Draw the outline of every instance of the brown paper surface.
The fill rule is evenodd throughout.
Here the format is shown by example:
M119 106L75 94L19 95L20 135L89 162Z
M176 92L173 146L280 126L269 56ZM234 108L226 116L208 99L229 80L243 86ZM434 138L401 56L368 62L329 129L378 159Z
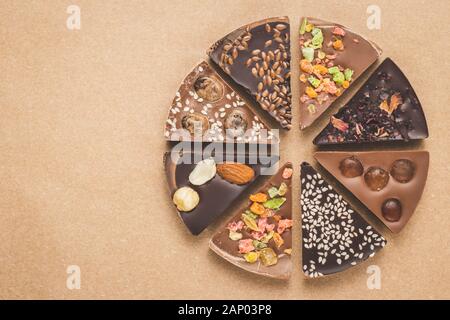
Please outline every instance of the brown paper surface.
M0 7L0 298L94 298L233 299L402 298L450 298L450 231L449 100L447 79L450 72L448 29L447 14L450 9L449 1L376 1L382 13L381 30L368 30L366 7L374 1L185 1L78 1L1 1ZM318 280L305 280L301 272L300 253L299 165L302 160L313 161L313 138L325 124L333 108L308 130L300 133L296 101L293 107L294 121L292 131L282 135L281 159L293 161L296 170L294 181L294 272L290 281L285 282L262 278L237 269L208 250L208 240L230 214L197 237L191 236L176 214L167 192L162 164L163 152L169 149L163 137L163 127L168 108L183 77L203 58L210 44L233 29L249 22L277 15L289 15L295 42L300 17L307 15L341 23L365 35L383 48L383 57L391 57L407 75L423 104L430 131L430 138L411 147L428 150L432 156L427 186L415 214L402 232L394 236L359 205L355 206L387 237L388 245L375 258L344 273ZM71 3L81 7L81 30L68 30L66 9ZM75 264L81 268L81 290L69 290L66 285L67 267ZM380 266L382 274L380 290L368 290L366 268L373 264ZM298 100L298 69L293 60L294 101ZM293 42L293 58L298 59L299 50ZM351 96L349 91L337 105L341 105ZM354 204L348 193L343 194Z

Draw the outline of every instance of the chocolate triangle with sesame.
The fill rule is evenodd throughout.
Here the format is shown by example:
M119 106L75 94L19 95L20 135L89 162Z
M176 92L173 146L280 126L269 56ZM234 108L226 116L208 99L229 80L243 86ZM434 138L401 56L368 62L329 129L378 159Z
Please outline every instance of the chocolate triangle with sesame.
M164 159L164 166L171 199L180 218L193 235L198 235L229 208L233 203L244 192L272 165L278 162L278 157L264 156L254 156L250 154L229 154L217 151L211 156L205 156L204 152L188 151L176 151L176 146L172 151L165 154Z
M290 49L290 26L288 17L277 17L267 19L246 25L230 33L218 41L209 49L208 54L211 60L216 64L247 92L255 98L261 108L268 113L285 129L290 129L292 116L291 109L290 60L291 56Z
M174 141L230 142L243 143L271 143L277 140L268 125L254 113L248 105L222 78L207 62L203 61L199 64L186 76L177 92L170 108L165 125L164 134L167 140Z
M302 250L303 272L307 277L314 278L341 272L375 255L375 253L385 246L386 240L351 207L322 177L311 165L305 162L301 166L301 197L302 219Z
M413 214L423 193L427 178L429 163L429 153L425 151L392 151L386 152L318 152L314 155L318 162L352 193L388 227L392 232L397 233L403 229Z
M291 272L292 230L292 186L291 179L293 171L291 163L286 163L257 193L250 195L248 203L237 211L234 217L218 232L210 239L210 248L220 256L231 263L243 269L256 274L279 279L289 279Z
M393 141L407 141L424 139L428 137L428 131L427 122L421 105L417 96L407 78L399 68L391 59L387 58L382 63L346 105L342 108L331 118L330 122L314 140L314 144L319 145Z
M364 72L370 66L380 57L381 50L377 45L342 25L310 17L306 17L301 19L300 36L300 50L301 54L300 69L300 111L301 129L308 127L328 109L342 93L354 83Z

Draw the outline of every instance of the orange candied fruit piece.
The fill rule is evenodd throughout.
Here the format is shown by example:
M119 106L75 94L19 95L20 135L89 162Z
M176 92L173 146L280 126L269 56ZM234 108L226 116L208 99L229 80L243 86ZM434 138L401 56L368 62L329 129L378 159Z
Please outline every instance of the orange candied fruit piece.
M327 74L328 70L329 69L324 66L319 64L313 66L314 70L315 71L323 75Z
M336 50L342 50L344 49L344 45L342 41L343 40L339 40L339 39L333 42L333 48Z
M250 211L254 213L255 214L259 215L263 215L265 212L265 208L262 204L255 202L251 205L250 210Z
M315 92L313 88L309 86L306 89L306 94L311 98L316 98L318 96L317 92Z
M267 201L268 199L267 195L263 193L256 193L258 194L250 195L249 199L254 202L261 203L263 203Z
M342 86L345 90L346 89L348 88L350 84L349 81L345 80L344 82L343 80Z
M306 59L302 59L300 62L300 67L303 72L309 73L309 74L313 72L313 67L311 63L307 60Z

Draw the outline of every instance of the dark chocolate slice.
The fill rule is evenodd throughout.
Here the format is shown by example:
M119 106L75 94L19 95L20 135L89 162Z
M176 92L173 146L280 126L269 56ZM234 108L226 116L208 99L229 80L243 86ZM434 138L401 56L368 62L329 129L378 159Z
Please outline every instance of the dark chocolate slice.
M340 272L345 270L374 256L376 252L385 246L386 240L353 209L322 177L310 164L304 162L301 166L301 194L303 246L302 258L303 262L303 273L310 278L315 278Z
M256 181L261 174L264 168L270 167L270 159L265 157L253 158L248 155L233 155L234 161L229 161L228 155L216 154L213 159L215 169L210 179L203 179L204 173L196 175L196 185L192 184L193 180L191 174L197 167L202 158L202 154L183 152L179 153L173 152L167 152L164 157L164 164L171 197L175 205L180 217L192 234L198 235L218 217L223 214L226 210L252 183ZM228 166L222 166L225 162ZM222 162L225 158L227 161ZM198 181L202 182L198 185Z
M250 196L247 204L238 210L234 217L217 233L213 236L210 242L210 248L219 255L231 263L245 270L268 277L283 279L289 279L291 272L292 231L292 188L291 179L293 171L291 163L286 163L258 192Z
M392 232L397 233L403 229L413 214L421 197L426 183L429 164L429 153L425 151L382 151L380 152L318 152L314 155L318 162L352 193L388 227ZM354 170L356 164L362 169Z
M327 110L342 93L357 80L362 73L377 60L381 53L381 49L375 44L344 26L331 22L309 17L301 19L300 40L301 61L300 66L300 111L301 129L308 127Z
M275 140L269 126L254 113L246 103L220 76L216 71L209 66L207 62L203 61L192 70L183 81L174 99L166 121L164 134L167 140L174 141L233 142L258 143L271 143Z
M287 17L278 17L262 20L239 28L218 41L209 49L208 54L212 61L225 71L234 81L255 98L263 110L267 112L286 129L290 129L292 116L291 109L291 89L290 80L291 76L290 65L290 25Z
M357 143L387 141L408 141L428 138L428 127L422 107L417 96L408 80L399 68L391 59L387 58L382 63L346 105L342 108L331 118L330 122L314 140L314 144L319 145Z

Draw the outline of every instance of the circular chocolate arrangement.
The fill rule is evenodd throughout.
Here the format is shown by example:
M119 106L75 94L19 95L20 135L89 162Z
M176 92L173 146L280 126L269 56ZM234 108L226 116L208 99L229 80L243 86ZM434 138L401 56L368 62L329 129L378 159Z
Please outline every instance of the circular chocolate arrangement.
M366 173L365 172L364 179L366 184L371 190L375 191L379 191L383 189L388 184L389 180L389 173L383 169L379 167L370 167Z
M360 176L364 173L364 169L362 164L356 157L353 156L346 158L341 161L340 164L339 168L343 176L347 177L348 178L352 178Z
M401 183L407 183L413 179L415 172L415 166L413 162L409 160L405 159L399 159L394 162L391 168L390 173L393 178L397 181Z
M238 137L244 135L246 130L247 130L247 121L244 113L240 110L233 110L227 117L225 121L225 128L227 131L226 133L233 138Z
M209 129L209 122L207 117L201 114L197 113L193 113L183 117L181 123L182 121L182 127L187 130L193 135L202 135L205 131Z
M390 222L396 222L400 220L402 213L402 207L401 203L398 199L392 198L385 201L382 206L382 214L385 219Z
M194 84L194 89L198 95L202 98L207 101L212 102L219 100L223 95L224 90L222 85L214 79L209 77L201 77L196 80Z

